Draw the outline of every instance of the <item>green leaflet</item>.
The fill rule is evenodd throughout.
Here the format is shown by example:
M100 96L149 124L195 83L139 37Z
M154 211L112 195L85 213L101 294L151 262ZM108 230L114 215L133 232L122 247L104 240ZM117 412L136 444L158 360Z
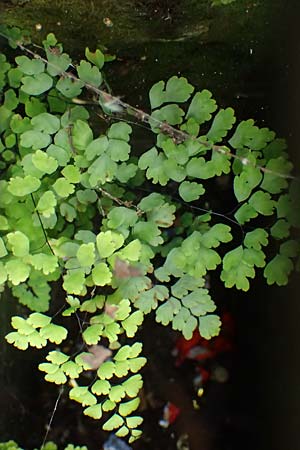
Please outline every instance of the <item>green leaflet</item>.
M35 150L40 149L46 147L50 144L51 140L49 134L36 130L28 130L21 134L21 145L25 147L31 147Z
M68 98L72 98L80 95L81 94L84 83L80 81L73 81L72 79L68 78L60 78L57 83L56 85L56 89L60 92L66 97Z
M234 182L234 192L236 197L239 202L246 200L250 195L253 189L259 184L263 177L261 172L259 169L249 165L247 165L243 168L243 172L240 175L235 177Z
M50 174L54 172L57 169L58 165L57 160L52 157L47 154L47 153L40 150L37 150L32 156L32 161L35 167L41 171L42 172Z
M165 186L170 178L166 172L164 166L166 160L163 154L157 152L156 148L154 146L152 149L142 155L138 163L139 168L143 170L147 169L146 173L146 177L151 180L155 184L159 183L163 186Z
M82 266L90 266L94 264L95 258L95 248L94 243L91 242L86 244L82 244L79 248L76 255L78 260Z
M105 58L102 52L98 49L97 48L95 52L91 52L88 47L85 50L85 55L88 60L94 64L100 69L103 67L105 60Z
M100 263L96 265L92 271L92 278L96 286L104 286L107 284L109 284L112 278L112 274L109 269L107 265L104 263Z
M185 181L179 185L179 193L183 200L187 202L194 201L198 199L202 194L204 194L205 190L202 184L200 184L193 182L193 183L186 181Z
M24 42L19 30L5 30L16 51L16 62L8 63L4 55L0 55L0 88L3 99L0 109L0 145L2 176L0 183L0 289L8 287L19 302L31 311L26 317L13 316L11 331L5 339L20 350L49 347L46 359L39 366L46 380L58 385L71 383L70 398L81 404L85 415L98 420L105 414L104 428L132 442L142 434L137 428L143 420L135 414L140 402L138 395L143 382L140 372L146 363L141 344L133 339L143 324L144 316L154 310L157 323L169 325L189 340L196 329L206 340L216 336L221 325L210 290L206 285L206 274L221 269L220 277L226 288L249 290L251 280L261 270L268 284L285 285L299 255L299 243L289 235L291 230L299 227L299 183L289 180L292 168L284 141L267 128L258 128L252 119L236 123L233 108L219 109L209 90L195 91L185 78L174 76L165 82L161 80L150 89L151 118L129 107L128 111L149 124L153 134L153 148L137 148L135 130L121 119L104 129L104 121L99 127L93 109L77 105L81 100L91 99L102 83L102 66L110 57L97 50L85 50L86 59L74 65L52 33L43 42L47 61L19 54L17 42ZM220 210L213 211L212 188L222 204L225 180L227 192L234 192L236 200L229 214L225 203ZM61 309L53 308L54 283L62 290ZM81 327L78 339L67 335L69 327L79 319ZM100 102L106 112L114 112L105 106L105 96L102 92ZM49 310L58 320L56 324L45 312ZM248 224L241 229L234 223L233 216L240 225ZM85 351L77 354L81 344L85 346Z
M6 234L7 240L11 248L12 252L15 256L20 257L27 255L29 252L29 240L27 236L23 233L19 231L14 232Z
M93 66L88 62L83 60L83 62L82 60L77 68L77 72L80 79L82 82L87 83L96 87L100 86L102 82L102 77L101 73L97 67Z
M36 191L40 186L40 181L36 178L29 175L28 175L23 178L22 178L18 176L10 179L8 187L8 191L13 195L18 197L22 197Z
M51 114L45 112L34 116L36 117L34 117L31 121L31 123L36 130L50 134L56 133L59 130L60 126L60 120L55 116Z
M218 142L224 138L229 130L231 129L236 120L234 114L234 110L231 108L227 108L225 109L221 109L215 116L211 127L207 134L208 139L214 142Z
M254 266L261 267L265 266L264 258L265 256L261 250L249 249L244 249L241 245L235 249L231 251L226 254L223 260L223 269L221 275L221 279L224 283L226 287L231 287L235 285L237 289L241 289L247 291L250 287L248 278L254 278L255 274Z
M8 253L5 245L2 238L0 238L0 256L1 258L7 255L7 253Z
M200 317L199 322L199 331L202 337L206 338L204 339L209 339L213 337L218 335L220 330L221 324L220 318L218 316L214 315L207 315L203 317Z
M51 88L53 84L53 80L52 79L48 74L44 73L40 73L32 76L25 76L21 79L22 83L21 90L27 94L32 95L39 95L47 91Z
M118 249L123 246L124 240L124 239L122 235L118 233L113 232L109 230L109 231L99 233L96 238L96 243L99 254L101 258L106 258L110 256Z
M70 390L69 395L70 399L74 400L82 404L82 406L89 406L94 405L98 402L97 401L95 396L89 392L88 387L78 386L76 386Z
M260 150L264 148L268 143L274 139L275 133L266 128L259 129L258 127L254 126L254 119L249 119L248 121L243 121L238 125L234 134L230 140L229 139L229 144L233 147L237 149L245 147L251 148L253 150Z
M74 125L72 129L72 141L74 146L80 151L81 151L85 150L88 145L92 142L93 138L93 133L91 129L87 123L81 120L77 120Z
M160 81L153 86L150 90L149 95L152 110L160 106L164 103L171 102L184 102L188 100L190 96L194 89L188 82L184 77L172 76L165 85L164 81Z
M270 194L260 191L258 191L252 195L249 200L249 204L259 213L267 216L272 214L275 205L275 201L270 199L271 198Z
M55 207L57 203L56 197L55 196L52 191L45 191L47 192L43 193L38 202L37 207L38 212L43 215L46 217L50 217L55 211Z
M285 286L288 282L288 276L291 272L293 268L293 264L290 258L289 258L284 255L279 254L274 257L266 266L264 271L264 275L267 280L267 283L270 285L275 283L280 286Z
M167 105L159 109L154 111L151 116L150 122L155 130L156 126L157 128L158 121L163 122L165 121L171 125L177 125L183 122L184 111L176 104L170 104L172 105Z
M191 103L186 116L188 118L192 118L200 125L205 122L211 119L211 115L217 108L215 100L211 98L213 94L205 89L200 92L197 92L194 96Z
M102 408L101 404L95 404L97 405L90 406L84 409L84 414L95 419L100 419L102 416Z
M25 56L20 56L15 58L15 60L18 65L19 70L23 73L27 75L36 75L42 73L44 70L44 62L38 59L30 59L29 57Z
M58 75L67 70L69 66L71 63L71 58L65 53L56 54L49 49L46 49L46 53L48 62L47 69L48 73L52 76L54 76Z
M64 280L63 287L67 293L72 294L79 295L84 292L84 280L85 282L84 272L80 270L71 270L73 271L69 271L64 277Z
M16 258L15 259L11 259L5 263L5 269L7 273L8 280L15 286L27 280L30 274L31 269L29 265Z

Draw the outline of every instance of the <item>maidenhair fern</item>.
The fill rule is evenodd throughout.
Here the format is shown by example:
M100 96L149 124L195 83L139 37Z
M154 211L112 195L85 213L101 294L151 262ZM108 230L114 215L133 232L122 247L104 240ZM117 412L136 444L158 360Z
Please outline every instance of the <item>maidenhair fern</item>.
M10 440L10 441L0 443L0 450L24 450L14 441ZM57 447L58 448L56 444L50 441L42 445L43 446L39 449L41 450L57 450ZM73 444L69 444L63 449L66 450L88 450L86 446L74 446ZM39 450L38 449L34 449L37 450Z
M205 89L198 92L184 77L173 76L166 82L160 81L151 88L149 95L151 112L147 113L134 108L103 90L102 68L107 58L99 51L86 50L85 59L75 66L52 33L43 42L44 54L38 56L26 46L19 30L2 28L1 33L21 55L9 62L4 54L0 54L0 83L2 102L0 109L0 231L0 285L10 287L14 296L32 312L26 317L13 316L11 323L14 330L5 337L7 341L20 349L50 347L46 359L39 366L47 381L57 384L70 384L69 398L83 405L83 413L98 420L104 415L103 430L116 430L116 436L128 436L130 443L140 436L141 416L134 414L139 405L138 394L143 382L140 371L147 361L142 355L142 344L133 340L145 317L154 309L156 321L180 331L188 340L197 328L206 339L218 335L221 323L205 280L208 273L219 268L220 279L226 287L248 291L252 279L261 271L268 284L286 285L299 253L299 244L291 236L291 230L299 225L298 180L291 175L292 165L288 158L285 142L266 128L259 129L251 119L237 123L233 108L219 109L210 92ZM94 130L88 109L73 102L74 97L84 96L90 90L107 113L112 100L123 111L148 124L154 133L155 145L148 149L136 149L131 145L133 128L122 121L114 123L103 132ZM209 196L209 180L228 174L232 181L232 192L236 199L233 216L218 214L204 206ZM78 347L69 340L68 354L61 351L59 345L68 339L68 325L73 316L80 324L82 343ZM51 288L56 281L61 287L61 308L52 317L48 312L51 305ZM91 370L96 374L94 382L90 383Z

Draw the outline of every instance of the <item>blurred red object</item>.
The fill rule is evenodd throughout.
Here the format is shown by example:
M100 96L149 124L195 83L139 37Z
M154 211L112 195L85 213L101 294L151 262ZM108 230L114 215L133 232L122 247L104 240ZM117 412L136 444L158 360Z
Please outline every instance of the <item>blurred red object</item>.
M234 335L234 322L230 313L226 312L221 316L222 326L220 335L210 340L203 339L198 330L195 330L191 339L187 340L183 337L178 338L176 342L175 349L176 359L175 364L178 368L186 359L190 359L198 361L203 361L214 358L220 353L234 350L233 347L232 339Z
M180 414L180 410L176 405L171 402L166 402L168 403L164 406L163 415L163 419L159 421L159 423L162 427L166 428L175 421L179 414Z

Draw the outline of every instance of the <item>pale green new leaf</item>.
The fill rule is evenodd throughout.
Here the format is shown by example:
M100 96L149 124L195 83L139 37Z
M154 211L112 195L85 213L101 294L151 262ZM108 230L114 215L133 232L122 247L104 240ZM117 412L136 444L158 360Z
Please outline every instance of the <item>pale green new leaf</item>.
M142 343L138 342L136 342L131 346L130 353L130 358L134 358L138 356L141 353L142 349Z
M22 197L34 192L39 188L41 184L40 180L36 178L29 175L28 175L23 178L22 178L18 176L15 177L10 179L7 190L13 195L18 197Z
M40 329L40 335L44 338L49 340L50 342L55 343L58 345L64 340L66 339L68 333L66 328L51 323Z
M116 406L116 403L113 402L109 399L107 399L102 405L103 412L104 411L106 412L114 410Z
M17 332L11 332L5 336L5 338L8 343L13 345L20 350L25 350L27 349L29 345L29 341L28 336L22 335Z
M31 314L30 315L27 320L27 322L35 328L42 328L49 324L51 321L51 317L48 316L37 312ZM50 360L53 362L56 362L54 361Z
M204 315L208 312L212 312L216 310L216 306L212 300L207 289L199 288L182 298L182 304L190 310L194 316L200 316Z
M65 166L61 173L62 173L65 178L71 183L79 183L80 179L81 179L81 175L80 171L78 167L74 165L68 165L66 166Z
M140 371L143 366L147 363L147 359L144 357L137 357L139 358L134 358L127 361L129 369L131 372L136 373Z
M39 213L46 217L50 217L55 211L55 207L57 203L56 197L52 191L47 191L42 194L42 195L39 200L37 205L37 209Z
M58 368L54 373L47 373L45 377L45 380L49 382L52 382L58 385L67 383L67 379L65 375L62 370Z
M69 294L71 294L80 295L84 290L85 276L83 271L79 270L69 270L66 275L65 274L63 280L64 278L63 286L64 290Z
M69 356L59 351L52 351L50 352L49 352L46 358L49 361L53 364L60 366L62 364L68 361L69 360ZM33 314L30 315L33 316ZM41 316L43 315L41 314L40 314ZM46 317L48 316L43 316Z
M14 285L18 285L23 282L26 281L30 274L31 270L30 266L29 265L24 263L19 259L10 259L10 260L6 262L5 267L9 281Z
M75 186L72 184L66 179L62 177L61 177L57 179L53 185L53 188L57 194L58 195L63 198L65 198L69 197L69 195L73 193L75 189Z
M35 167L39 170L44 173L50 174L54 172L57 168L58 167L58 163L56 159L50 156L45 152L40 150L37 150L32 156L32 161Z
M110 391L111 387L111 385L108 380L103 379L101 380L97 380L92 386L91 391L95 394L99 396L103 395L107 395Z
M127 337L134 337L137 331L139 326L142 324L144 317L142 312L140 311L135 311L134 313L129 316L129 317L122 321L122 326L126 333Z
M118 428L122 426L124 422L124 419L120 416L118 414L114 414L110 419L105 422L102 428L104 429L102 430L109 431Z
M104 286L110 284L112 278L112 274L108 267L106 263L97 263L92 271L92 278L95 285L100 286Z
M103 325L99 324L95 324L90 326L83 332L82 336L84 340L87 345L92 345L97 344L101 337L103 329Z
M102 416L102 406L101 404L97 404L88 407L84 409L83 413L88 416L97 420L99 420Z
M17 330L20 334L28 336L34 332L34 328L23 318L18 316L13 316L11 320L12 327Z
M106 361L100 366L97 372L98 377L102 380L108 379L112 378L113 375L115 370L115 364L111 361Z
M95 396L90 392L89 393L88 387L84 386L84 387L80 386L76 386L70 390L69 395L70 399L74 400L82 404L82 406L91 406L97 404L97 400Z
M116 361L115 364L115 375L120 378L121 378L127 375L129 371L129 365L127 360L123 361Z
M112 386L110 391L108 395L110 400L116 403L120 402L122 398L124 398L126 394L124 388L123 389L122 385L114 385L116 386Z
M108 231L99 233L96 238L96 242L97 248L101 258L107 258L110 256L118 249L122 246L124 242L124 238L121 234L108 230Z
M81 245L78 250L76 256L79 262L83 267L88 266L88 267L94 264L95 260L95 246L93 242L89 242L89 243Z
M235 285L239 289L246 291L249 289L249 283L248 278L254 278L255 272L253 266L249 265L249 262L244 259L244 250L241 245L235 249L231 251L226 254L223 260L223 269L221 273L221 280L224 281L225 286L230 288Z
M143 384L142 378L140 374L137 374L132 376L122 383L127 395L132 398L137 396L137 395Z
M122 417L126 417L127 416L137 409L140 403L140 399L138 397L131 400L127 402L119 404L119 413Z
M126 423L129 429L130 428L135 428L140 425L143 421L142 417L136 416L126 417Z

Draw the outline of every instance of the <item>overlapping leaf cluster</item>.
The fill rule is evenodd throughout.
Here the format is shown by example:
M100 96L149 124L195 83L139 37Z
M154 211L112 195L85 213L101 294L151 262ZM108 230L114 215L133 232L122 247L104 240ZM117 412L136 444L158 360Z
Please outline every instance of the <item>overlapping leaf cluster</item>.
M15 441L11 440L10 441L4 442L0 442L0 450L23 450ZM53 442L49 441L44 444L40 449L41 450L57 450L58 446ZM76 446L72 444L68 444L64 449L65 450L88 450L86 446ZM37 450L39 449L35 449L33 450Z
M205 281L209 272L221 267L220 278L226 287L249 290L249 280L255 277L257 268L262 269L268 284L286 285L300 246L290 236L291 230L299 225L298 183L288 181L292 166L285 150L285 143L267 128L259 129L251 119L236 126L233 108L219 109L210 92L205 89L197 93L185 78L174 76L166 82L160 81L151 88L149 96L152 111L148 122L156 136L156 145L140 153L131 146L132 127L123 122L114 123L101 133L92 128L87 109L74 103L74 97L98 93L99 104L103 106L104 98L99 91L103 84L102 68L106 57L99 51L86 50L86 58L75 67L52 33L44 42L45 57L17 56L14 64L0 54L0 87L3 100L0 110L0 164L3 175L0 182L0 286L9 286L19 301L33 311L26 319L16 316L12 318L13 331L7 335L7 341L24 351L29 346L41 348L51 343L58 345L67 338L66 317L79 321L85 352L74 348L68 355L55 348L39 366L46 380L58 384L71 383L70 398L82 404L86 415L100 420L103 413L110 412L103 429L116 429L117 436L128 436L131 442L140 435L141 417L130 414L139 406L138 392L143 383L139 372L147 360L140 355L141 343L127 344L142 325L145 315L155 310L157 323L170 324L189 340L196 328L207 339L218 334L221 324ZM236 207L230 223L219 214L220 223L216 223L214 213L198 214L197 206L203 207L211 179L232 175ZM51 305L51 285L57 281L61 284L65 303L57 325L46 313ZM96 365L89 362L94 346L108 350ZM9 41L15 46L22 45L17 30L12 30ZM90 386L90 372L97 370L97 380ZM239 239L235 239L234 232L238 227Z

